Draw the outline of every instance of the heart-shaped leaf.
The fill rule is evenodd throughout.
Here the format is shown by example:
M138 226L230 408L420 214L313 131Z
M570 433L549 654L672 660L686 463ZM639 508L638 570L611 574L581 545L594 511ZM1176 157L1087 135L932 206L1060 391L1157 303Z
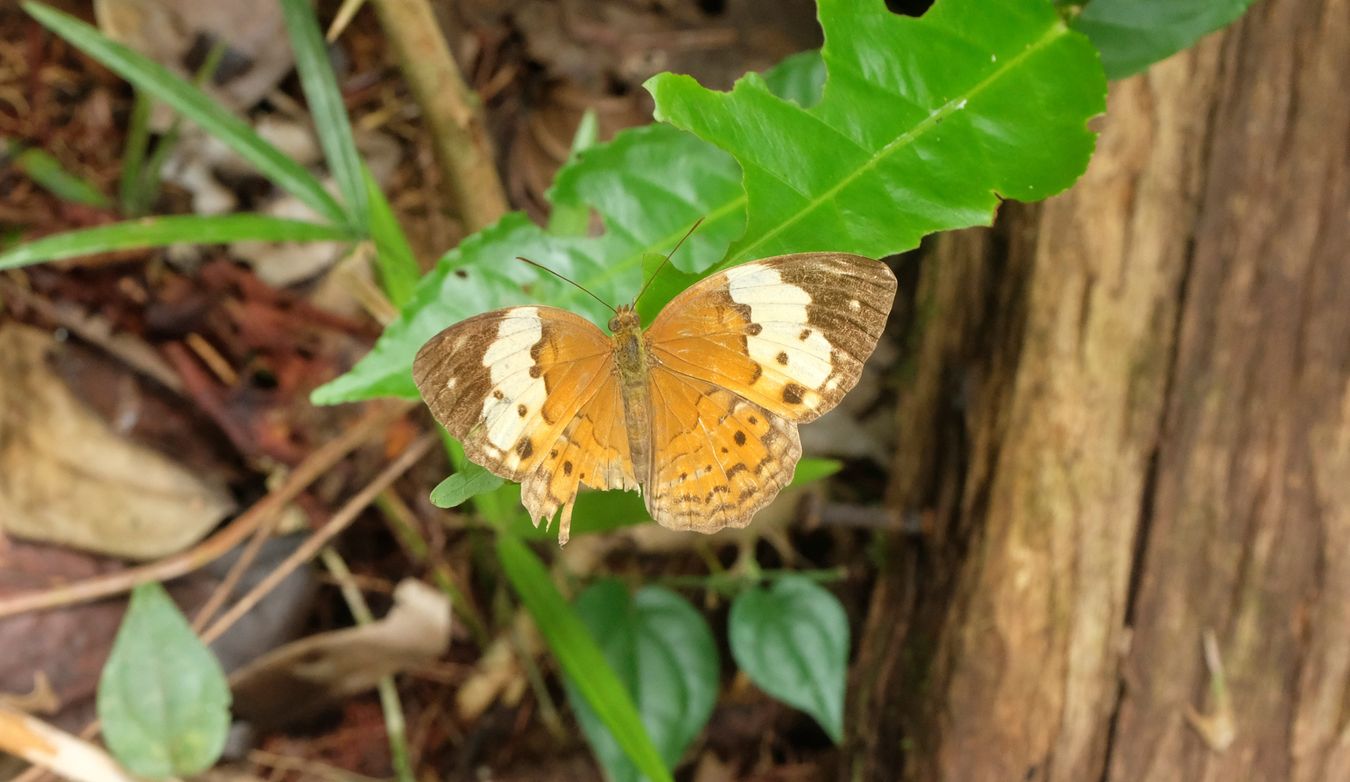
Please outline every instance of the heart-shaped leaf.
M849 645L849 628L845 610L834 595L809 579L799 576L787 576L776 580L770 588L756 588L738 595L732 606L729 619L729 636L732 653L738 665L758 686L771 695L811 715L837 743L843 740L843 709Z
M646 84L656 102L656 117L692 132L731 153L741 167L748 203L746 233L733 245L723 265L787 252L843 251L878 257L914 248L925 233L989 223L1000 198L1041 199L1069 186L1083 172L1096 140L1086 121L1105 109L1105 82L1096 51L1086 38L1069 30L1049 1L991 2L984 0L939 0L919 19L890 13L884 0L819 0L819 17L826 41L821 53L828 73L822 98L809 108L774 95L766 81L754 73L741 78L730 93L705 89L690 77L661 73Z
M153 583L140 586L133 592L129 607L103 671L97 691L97 710L108 746L120 762L133 773L153 779L194 774L211 767L222 753L230 722L230 691L221 667L208 648L201 642L162 587Z
M595 583L576 599L576 612L600 644L605 657L630 692L647 731L668 767L674 767L690 743L705 726L716 700L719 684L719 661L714 639L701 614L677 594L659 587L646 587L632 597L619 581L607 580ZM644 779L569 680L568 695L582 727L610 779L619 782Z
M470 463L463 469L449 476L434 488L430 495L431 502L439 508L454 508L475 496L495 489L504 483L503 479L478 465Z

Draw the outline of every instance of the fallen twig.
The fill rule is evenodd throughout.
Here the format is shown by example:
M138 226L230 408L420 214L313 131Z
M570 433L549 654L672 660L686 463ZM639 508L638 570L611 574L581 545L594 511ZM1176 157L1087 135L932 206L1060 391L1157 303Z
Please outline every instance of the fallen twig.
M207 644L217 639L300 566L312 559L329 543L356 519L359 514L388 486L416 463L438 439L433 435L424 435L407 448L403 453L337 511L325 525L309 537L280 564L205 630L200 636Z
M0 751L11 754L33 764L35 768L53 772L75 782L139 782L137 778L129 774L105 752L92 744L14 708L0 704Z

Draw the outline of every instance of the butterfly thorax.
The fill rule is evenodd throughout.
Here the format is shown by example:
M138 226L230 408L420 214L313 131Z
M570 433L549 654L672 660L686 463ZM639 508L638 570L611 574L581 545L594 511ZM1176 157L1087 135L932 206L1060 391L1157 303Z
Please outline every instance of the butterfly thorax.
M650 406L648 376L648 355L638 315L631 304L620 307L609 323L614 349L615 360L620 379L631 461L639 484L645 485L648 477L650 450Z

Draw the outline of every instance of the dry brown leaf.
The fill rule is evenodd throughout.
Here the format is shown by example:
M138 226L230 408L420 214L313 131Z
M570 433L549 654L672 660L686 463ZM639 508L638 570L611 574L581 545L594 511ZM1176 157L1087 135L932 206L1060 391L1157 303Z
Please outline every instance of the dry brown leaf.
M231 676L235 714L261 727L276 726L316 715L331 704L375 688L380 678L434 662L446 652L450 644L451 605L443 593L417 580L406 579L395 588L395 604L385 619L363 626L319 634L288 644L240 669Z
M0 327L0 530L15 537L64 545L87 551L134 559L151 559L177 552L198 541L234 508L224 489L191 473L165 455L124 438L96 415L49 369L45 357L59 346L50 335L30 327L11 324Z

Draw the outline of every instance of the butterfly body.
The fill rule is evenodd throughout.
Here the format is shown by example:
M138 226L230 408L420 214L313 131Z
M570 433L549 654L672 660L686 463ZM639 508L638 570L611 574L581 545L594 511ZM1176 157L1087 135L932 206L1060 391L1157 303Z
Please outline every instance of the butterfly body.
M644 331L632 306L617 310L608 335L584 318L551 306L513 307L486 313L447 328L423 347L414 363L414 377L431 410L477 464L522 484L522 501L536 523L561 511L560 540L567 541L572 505L581 484L604 489L641 489L651 517L667 527L707 532L745 524L789 482L802 451L796 427L830 410L855 384L880 335L894 297L897 281L884 264L859 256L836 253L804 253L751 262L705 278L672 300Z
M648 354L644 344L640 321L634 307L620 307L609 323L614 345L615 364L619 379L629 445L629 455L639 485L645 485L649 473L650 441L650 396Z

